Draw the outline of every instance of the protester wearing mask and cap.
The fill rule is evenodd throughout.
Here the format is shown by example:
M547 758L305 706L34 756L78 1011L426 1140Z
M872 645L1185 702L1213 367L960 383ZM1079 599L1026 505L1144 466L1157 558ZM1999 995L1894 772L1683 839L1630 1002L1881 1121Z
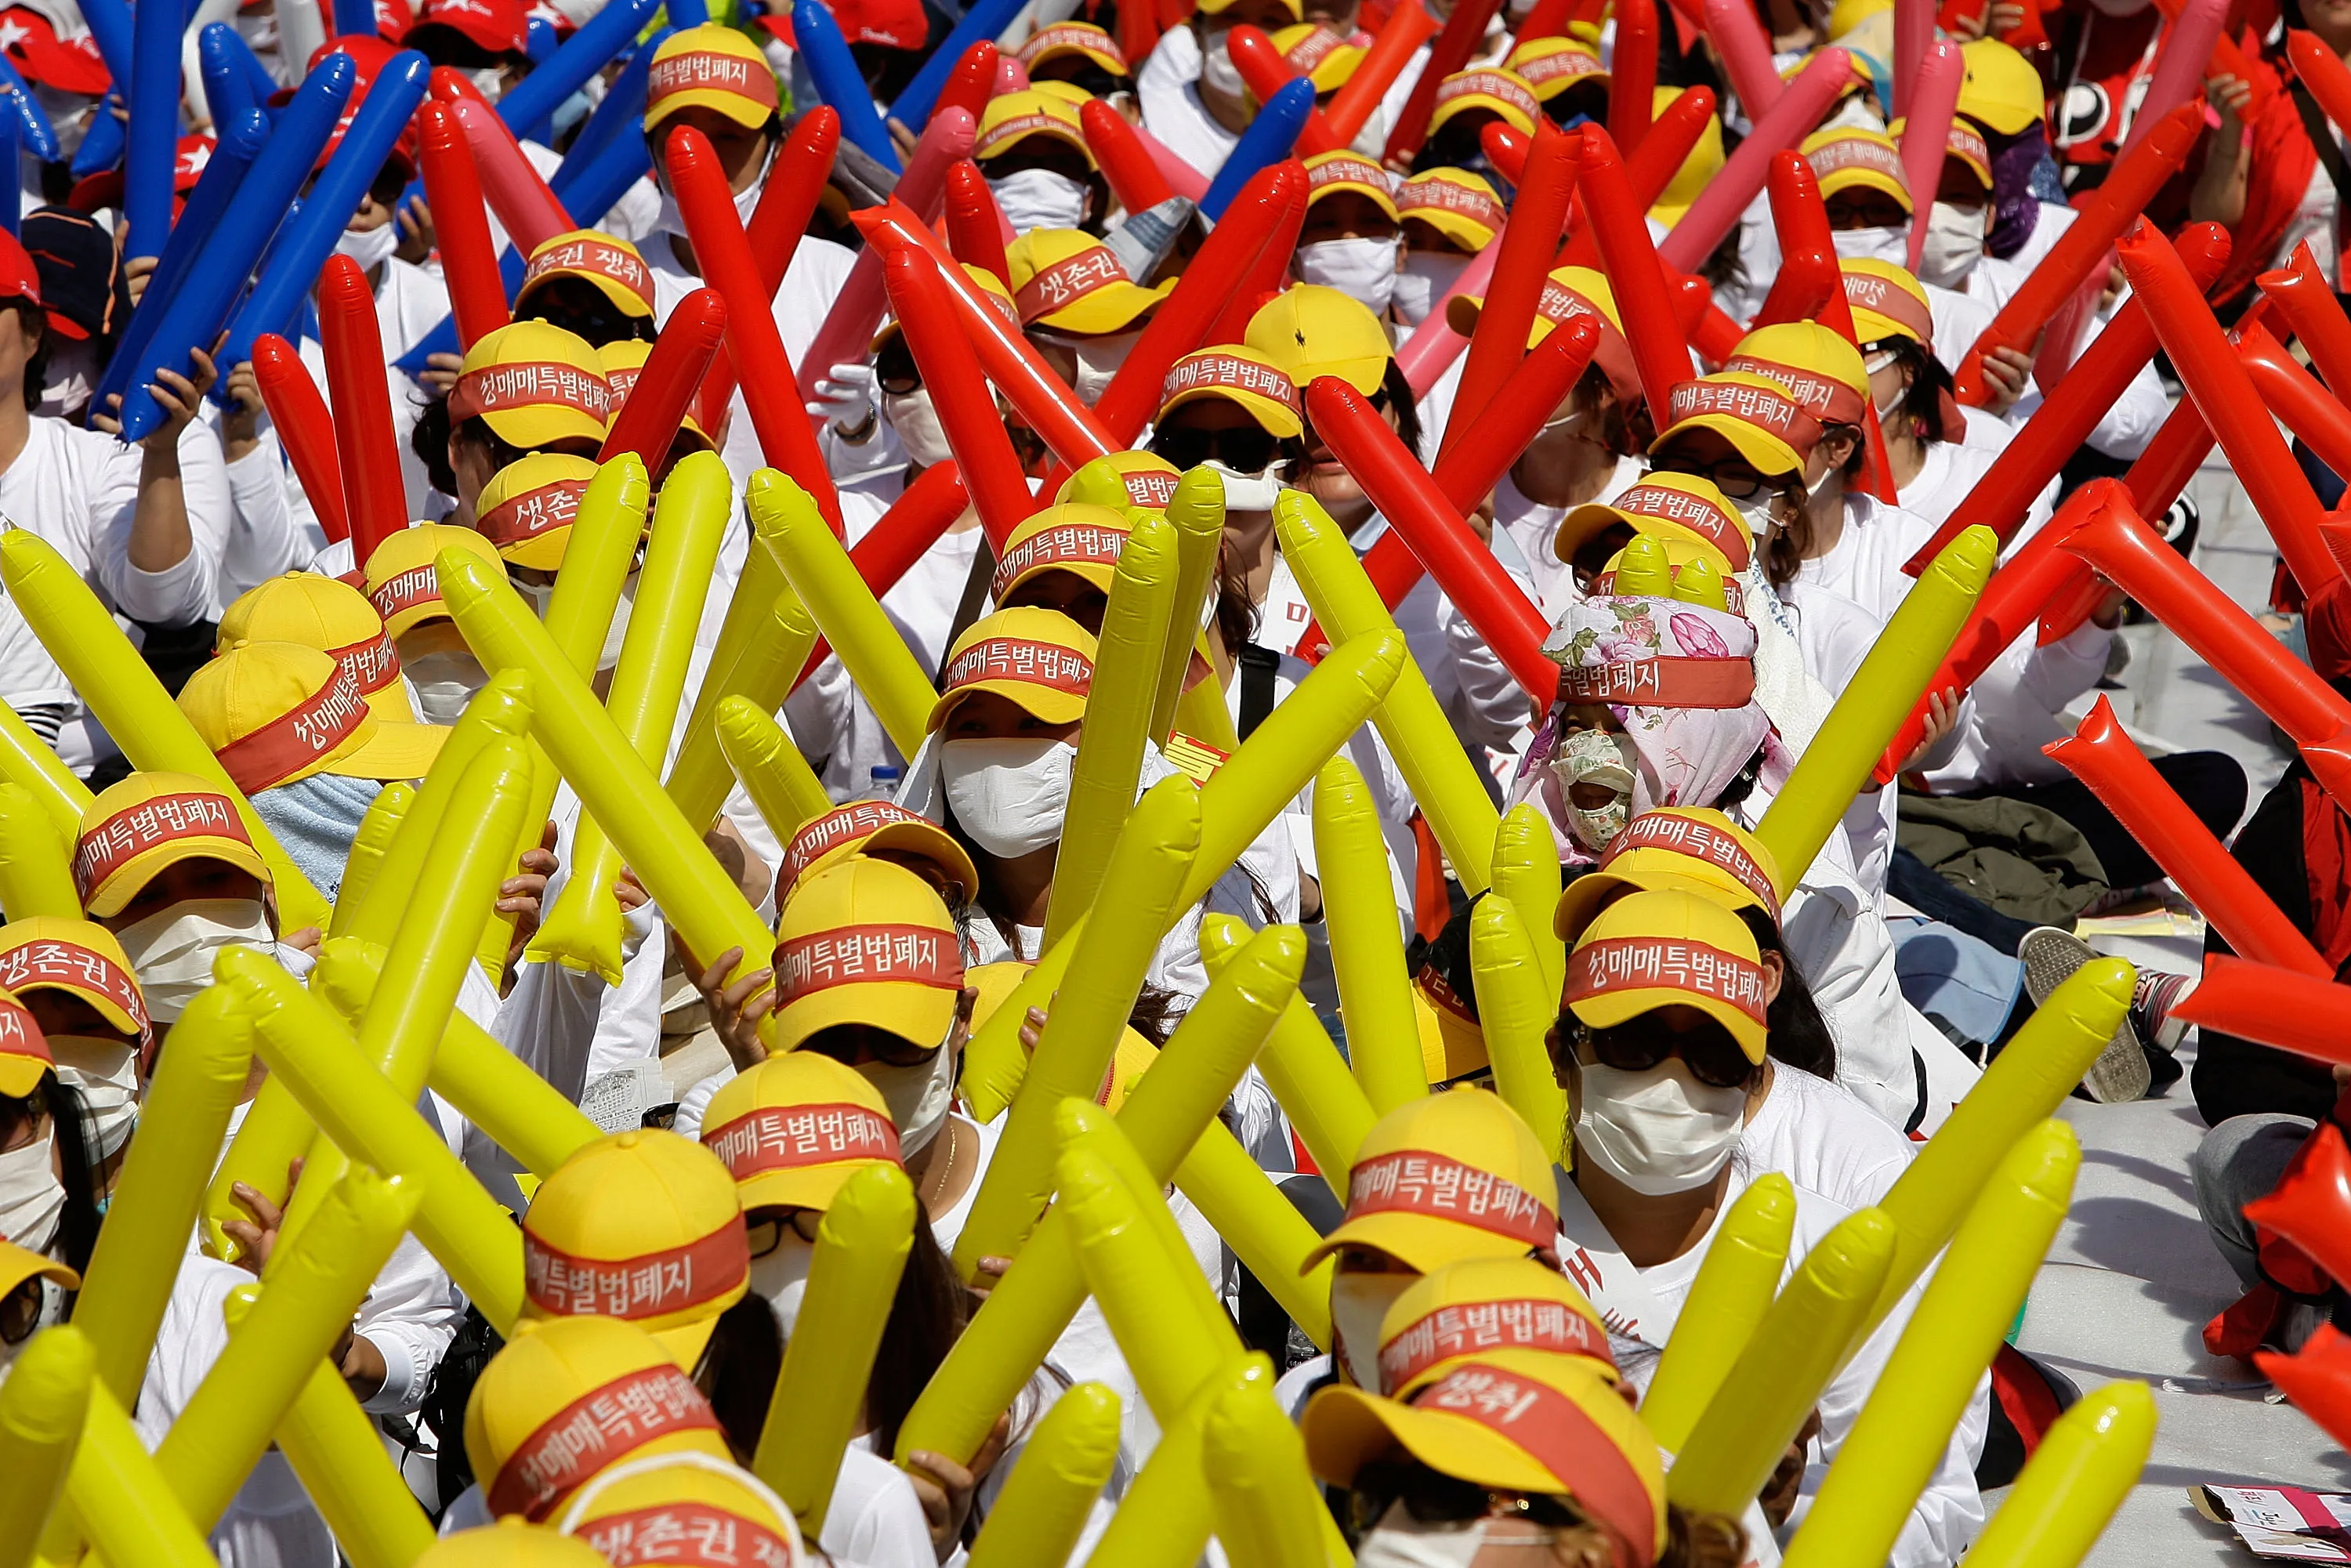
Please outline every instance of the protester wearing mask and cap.
M1598 912L1571 951L1552 1057L1569 1104L1578 1160L1561 1198L1562 1249L1578 1249L1577 1281L1619 1333L1656 1350L1665 1343L1727 1209L1755 1174L1738 1153L1751 1105L1764 1091L1768 1010L1779 983L1745 924L1720 904L1688 892L1631 893ZM1821 1395L1816 1435L1795 1447L1761 1500L1775 1529L1799 1521L1825 1467L1834 1459L1908 1320L1919 1290L1915 1284ZM1989 1418L1981 1384L1931 1479L1911 1508L1888 1563L1899 1568L1955 1562L1981 1528L1985 1511L1972 1475ZM1791 1270L1849 1212L1841 1205L1799 1187Z
M999 94L989 101L981 117L971 155L987 180L1001 214L1017 237L1040 228L1098 231L1108 206L1107 187L1085 140L1076 107L1060 93L1036 89Z
M1534 91L1547 118L1555 125L1569 126L1584 121L1605 125L1612 78L1594 47L1579 37L1556 36L1518 43L1504 61L1506 68L1520 77Z
M8 62L23 78L57 133L59 160L69 166L96 115L106 112L102 100L115 84L78 8L57 7L57 13L29 5L11 5L5 14L5 50Z
M352 677L375 716L390 723L417 723L415 704L398 654L382 617L364 593L348 582L309 572L289 572L249 590L228 607L220 622L213 652L218 655L244 643L282 642L298 643L329 654Z
M1392 302L1395 318L1403 327L1419 327L1471 262L1499 233L1507 214L1489 182L1468 171L1441 169L1405 179L1396 188L1395 198L1404 253Z
M2049 110L2046 90L2033 64L2011 45L1987 37L1962 44L1964 71L1957 112L1983 133L1991 167L1994 216L1987 248L1991 255L2029 272L2045 256L2075 217L2052 152L2046 120ZM2266 267L2268 260L2258 251L2246 258Z
M1059 82L1070 84L1094 98L1110 100L1125 98L1131 113L1134 85L1132 69L1116 42L1106 30L1091 23L1072 20L1039 27L1015 53L1032 83Z
M34 1328L65 1319L66 1291L78 1288L62 1276L87 1270L118 1161L105 1162L97 1146L96 1119L79 1092L65 1083L42 1019L59 1027L60 1037L127 1050L135 1069L139 1041L145 1040L143 1016L126 1011L121 1004L138 994L110 937L84 923L51 916L11 922L0 942L0 962L26 986L26 1000L0 990L0 1241L38 1257L57 1270L26 1269L12 1281L0 1309L0 1369ZM95 963L78 965L84 953L96 954ZM38 928L29 935L16 932L21 925Z
M582 229L554 235L532 250L512 308L514 319L536 319L564 329L597 350L626 340L653 340L655 303L652 274L637 248L627 241L595 230Z
M1392 191L1393 178L1375 162L1349 150L1312 155L1304 162L1309 182L1306 214L1292 262L1293 274L1305 284L1331 288L1364 306L1375 319L1387 319L1396 292L1403 251L1399 239L1401 219Z
M1460 168L1491 178L1496 172L1483 150L1480 133L1486 125L1499 122L1523 136L1531 136L1538 120L1544 118L1543 104L1532 87L1516 72L1496 67L1479 67L1447 77L1437 89L1425 141L1412 161L1410 173L1420 174L1439 168Z
M1187 24L1167 29L1142 65L1136 87L1144 129L1193 168L1208 176L1220 167L1257 110L1231 57L1227 35L1235 25L1250 24L1270 34L1305 20L1300 0L1207 0L1194 9Z
M491 541L478 531L448 524L421 524L390 537L371 555L362 581L368 599L381 617L423 723L438 726L453 725L488 676L457 629L441 598L435 563L442 549L462 549L505 571L505 562Z
M37 1331L66 1320L66 1300L80 1289L80 1274L66 1264L19 1245L0 1239L0 1377Z
M1073 228L1037 228L1019 234L1006 249L1009 285L1027 338L1087 407L1094 405L1107 389L1152 315L1176 286L1172 278L1152 287L1135 283L1108 246Z

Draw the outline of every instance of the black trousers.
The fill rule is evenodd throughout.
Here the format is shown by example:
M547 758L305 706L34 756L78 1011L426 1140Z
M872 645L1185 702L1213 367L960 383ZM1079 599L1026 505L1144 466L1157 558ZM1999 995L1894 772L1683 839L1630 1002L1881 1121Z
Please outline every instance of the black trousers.
M2084 783L2069 779L2059 782L1988 791L2046 809L2081 831L2099 858L2110 887L2128 887L2156 881L2165 875L2160 866ZM2250 788L2244 770L2235 758L2220 752L2197 751L2151 758L2156 770L2216 837L2225 841L2243 815Z

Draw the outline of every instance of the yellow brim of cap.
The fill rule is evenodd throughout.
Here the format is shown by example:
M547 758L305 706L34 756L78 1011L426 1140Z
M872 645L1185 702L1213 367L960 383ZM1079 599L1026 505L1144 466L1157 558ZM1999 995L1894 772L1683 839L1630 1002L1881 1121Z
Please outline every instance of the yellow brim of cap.
M959 994L956 989L903 981L842 983L787 1004L776 1013L777 1050L793 1050L811 1036L833 1026L853 1023L880 1028L914 1044L944 1042L952 1025Z
M78 1291L81 1284L80 1275L68 1265L25 1248L0 1242L0 1296L5 1296L30 1279L46 1277L68 1291Z
M362 695L372 716L381 722L390 724L413 724L418 722L403 685L397 679L378 690Z
M1034 135L1043 135L1061 141L1074 148L1085 156L1089 170L1098 167L1092 152L1077 129L1056 124L1049 126L1029 126L1017 131L1001 140L990 141L983 148L976 144L971 155L975 161L983 161L1003 155Z
M1660 203L1648 209L1647 216L1669 230L1688 212L1691 203Z
M945 830L928 823L893 821L858 840L841 845L812 860L799 874L802 880L853 856L886 851L915 855L936 865L958 884L967 900L976 900L980 894L978 874L967 852Z
M350 778L387 781L421 779L429 770L451 731L444 726L372 722L363 725L352 744L281 783L320 773Z
M1577 549L1594 536L1604 531L1613 523L1622 523L1638 532L1643 525L1632 516L1604 503L1586 503L1567 512L1552 538L1552 554L1562 563L1571 562Z
M1425 1079L1432 1085L1449 1083L1490 1069L1490 1061L1480 1028L1476 1024L1434 1004L1418 986L1411 987L1411 997L1422 1054Z
M1367 183L1352 180L1339 180L1330 182L1316 188L1309 197L1309 209L1316 202L1340 193L1354 193L1370 199L1391 221L1401 221L1392 196L1388 192Z
M1353 1387L1338 1386L1319 1394L1307 1407L1302 1425L1312 1469L1323 1480L1350 1486L1361 1467L1401 1447L1438 1472L1500 1491L1551 1495L1570 1490L1564 1478L1554 1476L1523 1449L1477 1420L1437 1410L1422 1409Z
M1397 1258L1420 1273L1430 1273L1451 1263L1481 1259L1526 1257L1529 1249L1521 1242L1462 1222L1432 1216L1391 1210L1370 1214L1342 1223L1304 1257L1300 1271L1301 1275L1348 1246L1369 1247Z
M1444 208L1426 208L1399 214L1399 222L1420 221L1469 252L1476 253L1492 241L1496 232L1461 214Z
M1318 94L1334 91L1345 85L1361 63L1365 51L1348 46L1343 46L1333 49L1318 63L1309 78Z
M1169 413L1191 402L1211 397L1227 400L1246 411L1259 426L1279 439L1293 439L1303 434L1302 421L1287 404L1246 389L1228 386L1199 386L1180 392L1163 406L1160 416L1163 421Z
M1147 287L1129 282L1113 282L1088 294L1061 309L1038 319L1034 325L1064 330L1098 334L1121 332L1166 298L1177 280L1171 278L1155 287Z
M1673 425L1652 444L1653 453L1663 444L1686 432L1701 429L1714 432L1728 440L1736 451L1761 472L1768 475L1800 474L1804 466L1791 445L1764 431L1724 413L1699 413Z
M1750 1062L1760 1062L1764 1056L1765 1027L1729 1002L1667 986L1625 988L1579 999L1567 1004L1578 1018L1593 1028L1610 1028L1668 1005L1693 1006L1720 1023L1730 1033Z
M1848 167L1835 170L1819 179L1820 193L1823 200L1843 191L1859 188L1873 190L1888 195L1898 201L1906 213L1913 210L1911 196L1906 187L1893 176L1880 169L1863 167Z
M1115 76L1125 77L1130 74L1128 67L1121 60L1098 48L1082 45L1066 44L1046 48L1026 65L1031 73L1039 68L1072 56L1079 56Z
M480 414L495 434L511 445L529 451L564 441L583 441L601 447L607 427L582 409L553 404L540 404Z
M745 1211L769 1207L826 1210L848 1178L867 1166L883 1162L863 1159L814 1166L765 1171L737 1185L737 1193Z
M1492 112L1522 135L1532 135L1533 119L1518 107L1486 94L1474 93L1464 95L1438 107L1431 116L1428 130L1432 133L1460 114L1473 109L1482 109Z
M962 700L977 692L991 692L1008 698L1026 712L1048 724L1060 725L1074 722L1083 717L1087 705L1084 697L1025 682L1004 678L988 678L969 683L942 695L934 705L925 731L937 731Z
M1889 338L1901 338L1918 342L1915 332L1891 318L1858 306L1853 306L1851 313L1857 340L1862 344L1875 343Z
M141 1032L138 1025L112 997L96 988L55 981L36 981L18 987L16 993L20 999L29 992L44 989L55 990L88 1002L93 1006L109 1025L126 1037L136 1038Z
M34 1057L11 1053L0 1056L0 1093L13 1099L24 1099L34 1092L44 1074L52 1070L50 1064Z
M1048 571L1065 571L1081 578L1108 594L1114 578L1115 568L1112 562L1073 562L1047 560L1036 562L1025 568L1005 584L1004 596L1008 598L1021 586Z
M709 108L747 129L759 129L773 117L774 111L764 109L754 100L740 94L716 89L693 89L668 95L644 115L645 128L649 132L677 111L689 107Z
M120 865L91 892L85 911L91 918L101 919L116 915L166 865L204 858L232 864L266 884L272 880L266 865L252 847L239 841L218 837L176 841L142 852Z
M548 570L559 569L567 552L571 526L566 524L510 545L498 545L497 551L501 559L512 566Z

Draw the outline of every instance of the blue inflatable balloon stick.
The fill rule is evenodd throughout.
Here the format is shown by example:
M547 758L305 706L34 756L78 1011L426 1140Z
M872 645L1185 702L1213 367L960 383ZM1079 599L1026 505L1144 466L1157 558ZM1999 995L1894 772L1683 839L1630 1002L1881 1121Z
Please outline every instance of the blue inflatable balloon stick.
M796 0L791 12L794 39L801 59L807 64L820 98L840 114L842 135L894 174L903 172L903 164L878 112L870 89L833 16L820 0Z
M1298 77L1275 92L1244 131L1197 204L1200 214L1214 222L1258 172L1289 156L1316 101L1311 80Z
M558 49L551 59L538 67L502 97L496 107L500 118L518 137L529 135L533 128L550 120L560 104L628 46L657 10L660 0L610 0L606 5Z
M175 158L182 96L182 6L173 0L150 0L134 8L132 74L129 90L123 214L127 228L125 258L152 257L161 255L172 225Z
M997 42L1023 9L1028 0L976 0L891 105L890 115L918 135L925 125L953 69L973 45L982 41Z

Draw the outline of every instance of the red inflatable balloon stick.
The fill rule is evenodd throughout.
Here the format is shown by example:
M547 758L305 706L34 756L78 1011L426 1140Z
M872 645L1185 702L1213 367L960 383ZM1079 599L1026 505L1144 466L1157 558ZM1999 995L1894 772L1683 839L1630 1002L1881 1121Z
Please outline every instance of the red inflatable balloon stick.
M356 563L362 567L383 539L408 528L406 496L392 422L386 367L373 297L362 269L349 256L332 256L325 266L318 290L317 308L334 414L333 423Z
M1471 337L1443 444L1449 448L1486 410L1496 392L1525 356L1526 347L1563 228L1576 173L1579 137L1540 121L1508 225L1495 246L1497 258L1482 309Z
M477 98L462 96L447 101L447 111L457 120L475 163L485 197L518 250L526 255L545 241L578 226L521 150L519 142L493 109ZM436 84L445 68L435 68Z
M1083 136L1118 204L1129 214L1145 211L1175 197L1175 192L1125 120L1108 102L1091 99L1079 110Z
M1250 320L1262 305L1287 286L1306 210L1304 193L1310 183L1301 162L1287 159L1280 165L1296 171L1296 185L1282 187L1301 192L1294 205L1284 201L1252 258L1238 272L1221 275L1223 304L1196 346L1243 341ZM1199 257L1196 256L1186 274L1199 269Z
M1207 193L1208 178L1179 154L1169 149L1141 125L1130 125L1129 130L1134 141L1143 148L1174 193L1196 203Z
M1480 144L1489 160L1510 184L1516 186L1524 184L1526 162L1533 145L1531 137L1497 119L1480 127L1479 133Z
M326 403L294 347L279 334L264 333L256 340L252 361L258 387L273 424L329 540L336 543L350 537L335 427Z
M2351 1035L2340 1027L2346 989L2335 981L2214 951L2206 956L2202 978L2175 1008L2175 1015L2186 1021L2333 1064L2351 1065Z
M992 41L983 40L972 45L957 61L934 104L931 120L922 127L906 127L911 133L925 131L941 111L957 108L969 115L976 125L997 89L998 50Z
M1447 17L1431 47L1430 54L1389 135L1383 151L1383 160L1392 167L1404 167L1420 149L1435 110L1436 94L1444 78L1463 69L1483 39L1500 5L1500 0L1461 0ZM1335 124L1332 129L1350 142L1362 125L1359 120L1352 129Z
M461 349L510 321L509 309L493 245L478 173L462 131L443 102L426 101L416 115L423 176Z
M2073 737L2044 747L2045 754L2064 766L2093 791L2236 951L2267 964L2331 979L2332 971L2309 943L2129 740L2103 694Z
M1230 60L1239 72L1250 95L1261 104L1270 100L1276 92L1301 75L1261 29L1246 23L1230 27L1226 34ZM1333 133L1319 109L1311 109L1294 144L1296 156L1305 157L1343 149L1347 143Z
M1772 153L1792 150L1817 126L1851 80L1851 56L1834 47L1818 51L1756 122L1755 129L1740 145L1677 223L1658 249L1663 260L1682 271L1695 271L1708 259L1764 185ZM1747 15L1751 26L1753 12L1744 0L1729 1Z
M1004 220L977 166L967 158L948 167L945 219L949 249L962 262L980 267L1009 288L1009 269L1003 230Z
M705 281L726 301L726 333L728 350L764 458L809 493L837 536L844 532L838 496L799 395L792 366L772 313L770 294L737 213L729 183L708 141L689 126L672 129L665 148L671 186Z
M1649 131L1652 123L1654 90L1656 82L1659 25L1656 0L1616 0L1607 131L1626 160L1634 158Z
M2351 1336L2323 1323L2294 1356L2258 1349L2252 1356L2257 1366L2298 1407L2341 1446L2351 1446Z
M724 338L727 313L724 299L714 288L701 287L686 297L670 314L645 361L630 386L596 458L601 465L626 453L635 453L650 470L657 472L669 453L685 414Z
M1641 207L1635 204L1618 151L1604 129L1586 125L1582 141L1579 182L1646 401L1653 411L1667 408L1673 386L1693 375L1689 354L1669 285L1652 242Z
M1548 628L1538 610L1503 571L1489 548L1467 527L1461 509L1452 504L1367 398L1341 378L1322 375L1306 389L1306 407L1312 427L1392 526L1402 532L1448 596L1532 697L1548 706L1557 692L1559 667L1541 652Z
M947 530L970 505L970 497L957 464L948 461L926 466L849 552L860 576L877 599L886 594Z
M1724 67L1724 70L1750 122L1756 123L1774 107L1786 89L1772 63L1772 47L1763 30L1755 7L1746 0L1705 0L1702 9L1704 28ZM1907 68L1907 60L1896 68Z
M1894 78L1890 116L1897 118L1909 118L1917 63L1925 58L1937 37L1936 0L1894 0Z
M773 161L747 232L770 299L780 287L831 172L841 134L838 111L821 104L796 122ZM722 340L712 360L692 409L696 423L716 437L725 418L736 384L732 361Z
M994 398L958 320L943 277L924 254L903 248L884 257L883 275L893 308L991 545L1000 556L1013 529L1036 509L1029 487Z
M2294 336L2300 340L2327 386L2338 398L2351 396L2351 321L2314 262L2307 240L2298 245L2286 268L2262 274L2255 280L2264 298L2273 303L2283 315Z
M1381 25L1364 56L1322 112L1329 130L1345 144L1351 144L1423 43L1437 32L1439 25L1418 0L1399 0Z
M2258 325L2238 338L2238 350L2260 398L2329 468L2339 474L2351 473L2351 412L2297 363L2271 332Z
M2351 1280L2351 1147L2347 1147L2341 1127L2323 1121L2270 1193L2243 1207L2244 1217L2292 1242L2336 1281Z

